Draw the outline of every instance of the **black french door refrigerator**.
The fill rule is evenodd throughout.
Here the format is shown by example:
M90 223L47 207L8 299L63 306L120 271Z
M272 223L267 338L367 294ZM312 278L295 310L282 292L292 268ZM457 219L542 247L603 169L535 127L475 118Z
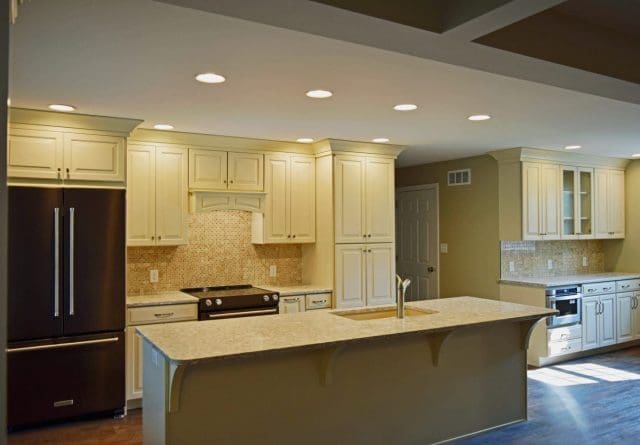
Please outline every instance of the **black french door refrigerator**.
M12 428L94 413L121 412L125 404L124 326L125 322L125 190L21 187L9 187L8 288L8 332L7 369L8 427Z

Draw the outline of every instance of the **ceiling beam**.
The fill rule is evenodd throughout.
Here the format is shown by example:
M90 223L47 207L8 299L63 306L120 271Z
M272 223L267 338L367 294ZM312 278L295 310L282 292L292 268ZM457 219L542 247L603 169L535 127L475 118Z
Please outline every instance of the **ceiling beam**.
M214 2L207 0L154 0L160 2L218 14L367 46L520 79L640 105L640 85L505 51L380 19L311 1L291 0L218 0ZM548 0L538 0L540 4Z
M485 13L469 20L463 21L459 24L446 29L442 34L448 37L463 41L471 41L512 24L564 2L566 0L512 0ZM461 21L456 20L456 17L462 17L470 15L465 11L475 2L458 2L451 2L447 14L447 22L454 24Z

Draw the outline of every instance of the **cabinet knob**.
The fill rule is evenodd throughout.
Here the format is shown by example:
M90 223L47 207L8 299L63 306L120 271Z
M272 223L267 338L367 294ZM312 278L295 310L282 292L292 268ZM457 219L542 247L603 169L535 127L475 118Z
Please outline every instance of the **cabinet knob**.
M226 184L227 182L227 180L223 180L223 183Z
M288 236L287 234L287 238L291 238L291 237L290 233Z
M151 236L151 240L155 240L155 236Z
M295 233L293 236L292 234L292 238L296 238L296 237Z
M370 237L373 235L369 234L366 236L370 238Z
M235 181L231 180L228 182L232 184L232 183Z
M161 236L158 236L158 240L161 240Z

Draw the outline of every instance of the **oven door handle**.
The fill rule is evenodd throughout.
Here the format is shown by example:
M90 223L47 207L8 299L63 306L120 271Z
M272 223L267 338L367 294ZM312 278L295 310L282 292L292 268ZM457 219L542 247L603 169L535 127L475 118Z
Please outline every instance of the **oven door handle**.
M279 309L275 308L273 309L260 310L246 311L233 312L221 313L216 313L208 314L207 319L216 319L231 318L239 316L262 315L277 314Z

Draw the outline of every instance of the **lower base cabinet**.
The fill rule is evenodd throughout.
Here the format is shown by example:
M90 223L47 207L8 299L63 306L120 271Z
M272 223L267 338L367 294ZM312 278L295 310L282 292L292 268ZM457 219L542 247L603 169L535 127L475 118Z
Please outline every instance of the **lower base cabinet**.
M640 292L625 292L617 294L617 330L618 342L631 341L638 339L640 339Z
M613 294L598 296L584 297L582 303L582 334L583 344L582 349L585 350L612 345L617 343L616 321L616 295Z
M142 366L143 360L143 340L136 332L135 326L131 326L126 329L126 400L132 400L142 398L143 378L143 370Z
M280 297L279 304L279 313L282 314L305 312L305 295L298 295L296 296L288 296Z
M288 296L281 296L279 302L279 313L283 314L304 312L313 310L326 309L331 308L331 301L332 293L313 293L309 294Z

